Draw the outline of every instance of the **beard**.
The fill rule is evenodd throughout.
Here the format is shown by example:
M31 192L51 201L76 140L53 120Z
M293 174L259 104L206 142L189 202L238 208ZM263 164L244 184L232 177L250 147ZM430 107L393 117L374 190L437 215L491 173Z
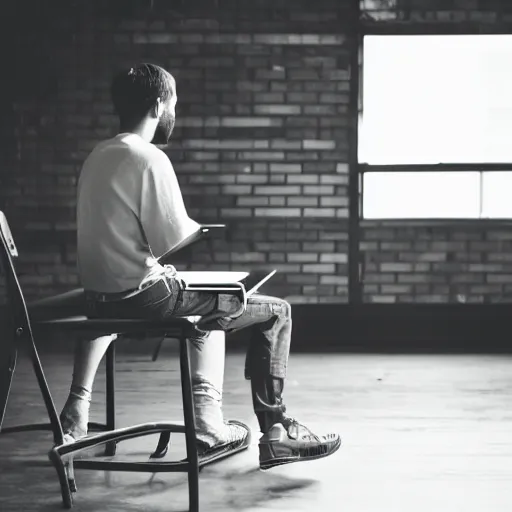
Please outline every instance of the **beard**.
M175 124L175 117L168 112L163 112L165 113L161 116L155 131L154 136L152 140L152 144L159 146L166 146L170 140Z

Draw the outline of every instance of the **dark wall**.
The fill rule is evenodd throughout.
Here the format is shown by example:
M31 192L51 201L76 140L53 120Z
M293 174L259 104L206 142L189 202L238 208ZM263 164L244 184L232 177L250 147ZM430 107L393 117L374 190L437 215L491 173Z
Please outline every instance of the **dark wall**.
M8 117L1 123L8 142L0 173L0 206L6 212L21 253L19 268L28 298L66 289L78 282L75 266L75 187L81 163L97 142L116 133L117 123L111 108L108 87L114 71L141 61L155 62L170 70L177 79L179 100L175 135L168 153L176 169L190 214L200 221L229 223L229 232L209 246L201 245L184 264L211 269L277 268L279 272L269 290L296 302L347 302L348 133L347 126L349 63L344 27L348 16L344 2L236 1L170 2L164 1L80 2L18 2L9 24L17 36L9 43L14 69L7 84L16 95ZM33 24L23 25L29 4L35 4Z
M347 0L292 0L88 1L84 0L41 2L21 0L4 8L1 24L1 46L6 69L1 78L0 206L7 214L21 254L19 267L26 296L32 298L68 289L78 283L75 265L75 186L82 161L97 142L117 132L108 93L110 78L117 69L145 59L166 66L177 77L179 100L177 126L169 154L176 168L190 213L200 221L226 222L230 229L210 246L204 244L182 258L181 264L199 269L279 268L279 273L265 291L288 298L294 304L339 304L333 307L300 309L301 322L312 310L330 326L359 325L360 314L348 306L348 283L349 59L350 14ZM489 222L414 225L403 222L362 222L360 242L364 302L491 302L508 299L510 283L512 229ZM403 27L472 23L489 33L496 22L512 22L512 16L504 2L468 0L410 0L401 2L370 0L362 2L366 25L400 22ZM354 339L373 338L361 327L348 329ZM473 319L474 310L453 308L444 311L461 311ZM403 309L382 309L386 314L405 314ZM325 331L317 339L339 339ZM326 315L338 315L333 325L328 323Z

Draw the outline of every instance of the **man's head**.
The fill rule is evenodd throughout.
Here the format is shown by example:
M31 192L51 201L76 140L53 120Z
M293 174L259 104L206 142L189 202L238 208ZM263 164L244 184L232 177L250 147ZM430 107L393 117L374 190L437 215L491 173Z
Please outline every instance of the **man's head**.
M175 108L177 100L175 79L171 74L159 66L152 64L143 63L120 73L113 80L111 91L114 107L120 119L121 129L132 127L145 123L151 131L154 127L154 135L152 140L153 144L167 144L171 136L175 122Z

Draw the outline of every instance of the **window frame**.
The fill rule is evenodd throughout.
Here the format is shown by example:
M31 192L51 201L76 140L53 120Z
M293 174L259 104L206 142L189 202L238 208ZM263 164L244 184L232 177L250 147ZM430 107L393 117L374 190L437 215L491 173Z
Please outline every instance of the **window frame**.
M418 36L441 35L508 35L512 37L512 23L497 23L483 29L482 23L472 22L457 23L451 22L444 23L440 22L428 23L423 22L413 23L373 21L364 20L361 24L361 32L359 54L360 63L359 74L358 121L364 116L364 96L363 92L364 74L364 42L366 36ZM477 171L482 175L486 172L512 172L512 162L494 163L447 163L425 164L376 164L360 163L359 158L359 152L357 151L357 166L359 190L358 208L360 221L377 222L470 222L474 223L491 222L512 222L512 217L500 218L492 218L484 217L473 218L463 217L459 218L425 217L381 218L367 218L363 216L364 192L364 174L383 172L391 173L412 172L458 172Z

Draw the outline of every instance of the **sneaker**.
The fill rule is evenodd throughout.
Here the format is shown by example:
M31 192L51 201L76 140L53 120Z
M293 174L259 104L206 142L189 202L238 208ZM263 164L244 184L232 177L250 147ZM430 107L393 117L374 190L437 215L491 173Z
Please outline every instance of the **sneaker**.
M259 439L260 464L260 468L264 470L285 464L303 461L308 461L323 458L331 455L337 451L341 445L341 439L339 435L332 433L321 436L316 435L303 425L296 420L287 417L284 422L275 424Z

